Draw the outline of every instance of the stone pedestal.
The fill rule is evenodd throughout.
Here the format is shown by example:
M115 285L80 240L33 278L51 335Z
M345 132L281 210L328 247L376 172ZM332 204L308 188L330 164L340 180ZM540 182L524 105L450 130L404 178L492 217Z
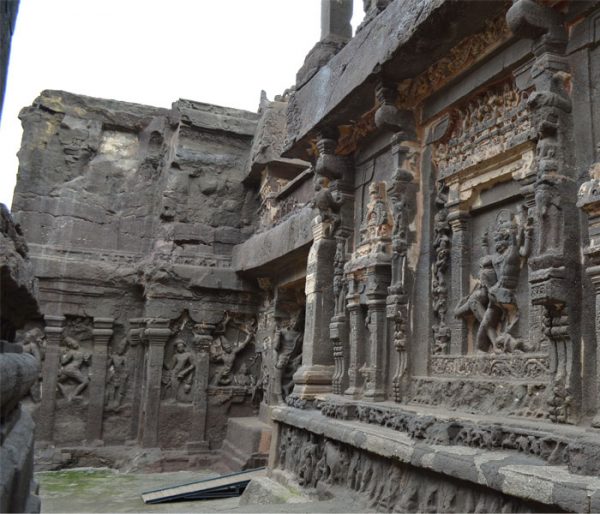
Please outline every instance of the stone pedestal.
M312 400L316 395L331 392L331 383L333 372L333 354L329 337L329 324L334 312L333 282L336 241L330 235L331 226L325 222L313 224L313 232L314 240L308 258L306 284L306 310L304 336L302 354L302 364L293 377L295 383L294 394L302 399Z
M209 444L206 438L206 424L208 405L209 358L210 345L212 341L212 335L213 325L205 324L198 324L195 329L196 333L194 336L193 343L195 355L195 366L192 403L193 401L192 426L192 441L187 442L187 449L189 454L200 453L209 450Z
M94 342L93 355L91 365L91 379L89 387L89 395L88 414L86 426L86 439L88 443L99 444L102 439L102 425L104 406L108 349L108 344L113 333L113 318L94 318L92 331Z
M65 321L65 316L54 316L44 315L45 326L45 331L47 344L42 374L42 400L40 405L39 418L39 422L37 426L37 437L40 441L49 442L53 441L54 420L55 414L57 382L60 364L61 351L60 346L62 339Z
M143 336L148 339L148 356L146 364L145 381L142 402L141 427L141 446L146 447L158 447L158 435L163 367L165 346L171 335L168 319L149 319Z
M132 394L131 422L130 439L136 439L139 429L140 409L141 405L144 364L144 346L142 343L142 335L144 330L145 322L145 318L134 318L129 320L129 324L128 339L132 354L131 358L133 363L132 369L133 373L132 378Z

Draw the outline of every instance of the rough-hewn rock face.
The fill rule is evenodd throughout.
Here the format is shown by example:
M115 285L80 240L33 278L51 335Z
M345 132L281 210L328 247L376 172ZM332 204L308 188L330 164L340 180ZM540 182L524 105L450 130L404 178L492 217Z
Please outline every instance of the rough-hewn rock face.
M75 445L93 442L118 445L133 440L146 447L187 448L189 454L221 446L228 415L251 415L251 391L261 367L255 356L253 317L257 300L254 286L241 280L231 268L231 250L252 232L255 194L243 186L244 172L258 117L251 113L183 100L174 103L172 109L161 109L46 90L21 116L25 128L13 211L23 225L40 285L41 310L45 316L48 345L42 384L44 400L35 411L44 428L37 433L41 442Z
M1 435L0 454L0 506L1 512L40 512L40 503L37 493L37 485L33 479L34 425L30 413L22 407L21 401L37 386L40 369L40 354L29 351L29 346L14 343L17 331L40 316L36 299L37 284L28 255L28 249L19 226L14 223L5 205L0 204L0 241L1 325L2 331L0 339L0 431Z

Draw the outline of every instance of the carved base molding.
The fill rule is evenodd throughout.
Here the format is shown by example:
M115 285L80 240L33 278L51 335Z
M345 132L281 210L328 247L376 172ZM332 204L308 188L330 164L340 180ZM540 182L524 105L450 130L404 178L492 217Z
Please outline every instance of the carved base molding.
M577 474L597 474L600 470L600 464L591 459L586 460L586 465L582 466L581 452L596 456L600 451L600 436L596 442L576 440L572 435L558 435L548 430L526 427L503 425L489 421L476 421L436 416L399 409L342 401L333 398L322 401L318 406L324 416L345 420L355 420L388 428L407 434L412 440L421 440L430 444L454 446L455 445L490 450L510 450L539 457L550 464L566 465L571 472Z
M478 355L470 355L466 356L460 355L453 356L445 355L436 355L431 357L431 375L454 377L501 377L531 380L550 381L550 365L548 353L524 353L522 354Z
M314 488L320 497L325 491L351 496L358 501L366 501L369 509L387 512L451 512L594 511L600 507L600 484L597 478L600 441L581 430L547 424L544 430L529 422L513 425L447 417L400 409L395 404L370 406L366 402L346 401L341 397L331 396L320 405L322 410L300 410L287 407L274 408L273 417L278 427L276 440L270 463L273 478L296 483L309 490ZM394 413L401 431L379 423L385 416L386 409ZM378 423L361 423L359 415ZM331 419L338 412L341 418Z
M446 378L414 377L410 384L407 403L437 407L442 407L453 411L458 410L469 413L493 415L497 414L521 417L542 419L548 417L548 391L549 383L545 380L525 380L508 382L495 380L459 378Z
M431 473L412 466L395 463L379 456L306 431L283 425L278 448L279 455L278 468L291 474L302 487L323 490L340 487L358 494L357 500L364 502L369 509L384 512L527 512L543 511L543 507L518 500L483 487L470 487L462 482Z

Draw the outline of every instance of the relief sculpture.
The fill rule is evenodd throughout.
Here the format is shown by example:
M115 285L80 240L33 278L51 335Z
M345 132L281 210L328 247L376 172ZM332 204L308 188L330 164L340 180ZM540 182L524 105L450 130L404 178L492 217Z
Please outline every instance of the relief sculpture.
M289 396L292 391L294 385L293 380L293 375L300 365L302 357L302 346L304 322L304 318L300 312L299 314L289 320L283 328L276 330L273 349L275 353L275 364L273 372L273 392L272 400L276 403L281 403Z
M107 363L106 407L107 410L117 412L121 407L127 393L127 389L130 373L129 365L127 357L128 343L126 338L123 338L115 350L109 357Z
M222 365L216 372L213 379L213 385L227 386L232 385L234 377L233 374L233 368L237 357L254 338L256 330L256 321L252 320L242 325L236 323L239 333L245 334L244 340L233 345L226 334L229 323L233 323L230 315L227 311L223 320L214 332L215 339L213 345L211 345L211 361Z
M91 354L80 350L80 343L73 337L67 336L65 339L66 348L63 353L60 360L61 365L58 377L58 388L63 397L70 402L74 399L82 399L81 394L87 387L90 381L89 374L87 368L91 361ZM70 388L66 385L75 383L74 387Z
M172 401L191 401L188 397L191 391L194 377L195 365L194 355L188 349L186 343L181 338L175 341L175 352L172 357L170 363L166 368L163 374L164 389L166 398Z
M492 236L493 248L489 250L489 233L485 233L482 239L482 245L485 254L481 257L479 281L472 292L460 301L454 312L456 317L474 316L479 325L475 339L477 350L484 352L503 352L524 351L528 349L523 341L514 337L511 332L519 319L519 311L515 294L523 259L530 254L533 229L533 221L527 213L527 208L523 207L521 213L520 220L516 220L511 212L504 210L497 215L496 222Z

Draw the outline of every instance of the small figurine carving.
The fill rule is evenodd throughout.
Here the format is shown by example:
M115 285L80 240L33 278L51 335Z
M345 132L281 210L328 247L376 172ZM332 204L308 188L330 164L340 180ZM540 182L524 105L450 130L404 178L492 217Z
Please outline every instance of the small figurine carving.
M109 411L117 412L120 408L127 392L127 384L129 380L129 369L126 355L128 347L127 339L123 338L117 346L116 351L110 355L107 363L108 367L107 376L106 401L106 409Z
M65 343L67 348L63 353L60 360L61 366L58 377L58 388L61 393L69 402L75 399L81 399L81 394L86 388L90 381L89 375L83 373L82 367L90 363L91 357L89 353L81 351L79 342L74 337L66 336ZM72 395L68 395L64 383L72 380L78 384L75 388Z
M191 391L195 367L195 362L193 354L187 348L186 344L183 340L179 339L175 341L175 352L166 373L164 374L163 379L165 386L165 395L173 401L182 400Z
M215 340L218 344L216 351L211 346L211 360L214 362L220 362L224 365L216 373L213 382L216 385L231 385L233 379L232 372L236 357L253 339L256 331L255 320L250 321L244 325L238 327L240 331L246 334L245 339L234 347L225 334L231 319L230 315L226 311L224 320L221 322L220 327L216 329L214 334L217 336Z
M360 230L362 240L367 241L373 239L389 238L391 233L391 221L388 210L388 206L384 198L385 191L384 187L386 183L379 183L375 182L370 184L369 189L369 200L366 215Z

